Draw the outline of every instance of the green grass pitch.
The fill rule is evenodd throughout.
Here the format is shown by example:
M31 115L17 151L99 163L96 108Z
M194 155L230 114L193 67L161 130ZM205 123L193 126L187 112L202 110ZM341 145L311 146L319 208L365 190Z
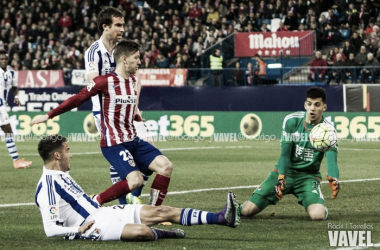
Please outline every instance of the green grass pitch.
M327 184L323 184L322 189L330 215L329 220L321 222L313 222L309 220L303 208L297 204L295 197L287 196L276 206L271 206L252 219L243 218L240 226L235 229L216 226L194 226L190 227L174 226L184 229L187 234L185 239L162 240L153 242L112 242L66 241L61 237L49 238L45 236L39 211L36 205L29 205L24 203L34 203L35 188L42 172L42 161L37 154L37 141L16 142L20 156L33 161L33 166L28 169L14 170L4 142L0 147L1 176L0 181L0 249L182 249L330 249L328 235L328 223L337 224L351 223L355 225L372 224L372 243L376 244L380 243L380 205L379 180L372 180L380 177L379 142L340 142L338 161L340 169L341 190L336 200L331 199L331 192ZM214 142L173 141L155 143L175 165L170 188L170 192L189 191L182 194L168 194L163 205L179 207L191 207L203 210L218 212L224 207L228 186L235 192L241 204L247 199L255 188L249 186L259 185L266 177L279 157L280 150L279 141L266 142L262 141ZM109 165L100 153L98 142L68 142L74 156L71 161L72 168L70 172L73 177L87 193L99 193L111 185L108 169ZM143 192L147 195L153 178L151 178ZM324 161L321 171L322 176L326 176L326 166ZM359 179L373 179L368 181L346 182ZM144 195L143 201L148 202L148 196ZM202 188L202 192L193 192ZM14 206L6 206L10 204L19 204Z

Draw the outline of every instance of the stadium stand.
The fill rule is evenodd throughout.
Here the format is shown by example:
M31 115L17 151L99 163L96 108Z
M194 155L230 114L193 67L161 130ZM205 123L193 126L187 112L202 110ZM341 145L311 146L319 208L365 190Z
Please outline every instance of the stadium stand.
M285 25L291 23L288 28L295 29L293 20L304 30L315 30L318 49L326 45L341 46L341 41L356 39L352 43L358 53L360 46L364 45L368 52L374 55L375 61L380 59L379 39L380 35L380 18L379 14L380 4L378 0L350 1L334 0L321 2L314 0L309 1L303 0L294 1L276 0L261 1L255 0L222 0L218 1L200 0L196 1L184 0L135 1L131 0L109 1L97 0L93 1L85 0L66 1L62 0L48 0L26 1L16 0L8 1L2 0L0 4L0 46L8 51L10 58L9 64L16 70L25 69L62 69L68 78L72 69L83 69L83 55L88 46L99 37L96 26L96 17L102 6L111 5L121 9L125 15L125 38L135 40L141 43L143 49L141 55L143 62L145 57L150 57L149 67L170 67L205 68L201 58L208 49L217 47L221 49L227 64L231 65L237 60L231 52L231 43L223 44L217 43L237 32L249 32L262 31L262 26L269 25L272 32L283 20ZM177 62L177 54L187 54L187 62ZM287 20L289 12L293 13L292 21ZM244 58L241 68L246 68L246 63Z

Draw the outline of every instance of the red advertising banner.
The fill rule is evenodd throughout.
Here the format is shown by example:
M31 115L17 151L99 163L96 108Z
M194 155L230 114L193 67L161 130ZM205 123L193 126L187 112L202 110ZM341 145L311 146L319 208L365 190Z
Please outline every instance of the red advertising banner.
M235 33L235 57L251 57L257 54L266 57L275 57L280 55L280 51L282 51L284 56L301 55L313 55L314 51L314 36L313 31L293 32L287 32L263 32L241 33Z
M138 72L139 76L141 80L141 85L144 86L184 86L185 84L186 79L187 75L187 69L181 69L183 68L177 69L178 68L174 69L139 69Z
M64 81L63 74L62 70L22 70L20 71L16 71L18 75L18 88L35 88L64 87Z

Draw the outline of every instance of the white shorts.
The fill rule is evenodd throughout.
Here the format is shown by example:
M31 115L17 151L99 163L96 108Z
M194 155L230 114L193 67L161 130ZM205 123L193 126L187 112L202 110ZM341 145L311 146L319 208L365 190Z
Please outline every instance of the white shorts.
M10 123L10 119L9 118L8 113L5 106L1 106L3 107L0 107L0 126L6 125Z
M123 229L126 224L141 224L140 214L141 208L145 205L116 205L109 207L102 207L88 217L85 222L94 220L95 222L93 226L82 235L93 240L111 241L112 240L120 240Z

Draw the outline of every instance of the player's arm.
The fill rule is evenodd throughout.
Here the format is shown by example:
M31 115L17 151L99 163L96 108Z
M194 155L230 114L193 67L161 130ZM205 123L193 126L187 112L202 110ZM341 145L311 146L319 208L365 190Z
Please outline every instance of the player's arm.
M137 96L137 100L135 108L135 116L134 120L137 121L144 121L144 119L142 117L142 111L140 111L138 107L139 101L141 90L141 82L140 77L141 76L137 75L138 79L137 77L136 92Z
M332 192L332 198L335 199L339 193L340 187L338 179L339 177L339 170L337 162L337 146L335 146L335 147L329 150L325 153L326 157L327 168L328 172L327 179L329 181L329 185Z
M60 225L59 214L59 209L58 205L61 198L55 191L54 188L49 191L47 191L43 194L39 194L37 200L39 207L40 205L40 210L42 217L44 230L47 237L62 236L68 237L83 233L87 231L94 223L94 221L86 222L82 226L68 227L64 227ZM53 197L55 201L54 204L49 204L49 200L48 197ZM53 192L48 196L47 192Z
M291 119L289 119L285 118L283 125L283 129L281 139L281 152L280 157L278 163L278 170L279 172L278 181L275 186L274 189L275 194L278 199L282 199L283 197L283 192L281 191L284 191L286 187L286 173L288 169L291 164L291 156L293 144L293 139L292 135L293 129L294 127Z
M19 106L21 105L20 100L19 102L17 83L18 83L17 74L12 70L10 70L10 71L12 78L11 82L13 97L14 95L14 103L18 105Z
M105 80L99 79L95 79L95 81L93 81L88 85L90 86L85 87L77 94L71 97L62 103L57 107L46 114L37 118L32 121L30 125L32 126L39 123L45 122L49 119L66 112L74 108L78 107L83 103L88 100L93 96L97 95L103 88L106 83Z

